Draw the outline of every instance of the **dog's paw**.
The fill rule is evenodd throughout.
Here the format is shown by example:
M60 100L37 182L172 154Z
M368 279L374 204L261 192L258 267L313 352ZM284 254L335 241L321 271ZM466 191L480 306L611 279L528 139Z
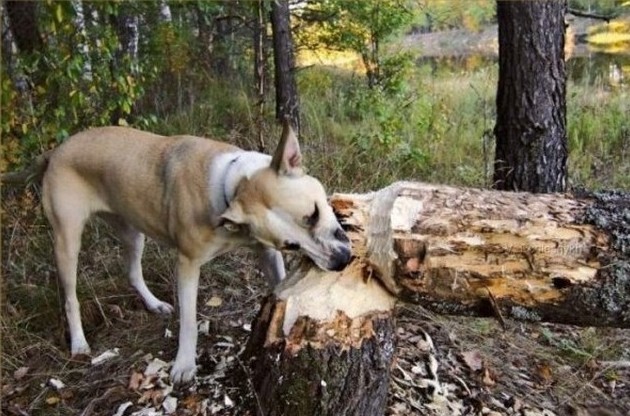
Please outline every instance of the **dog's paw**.
M192 380L197 371L197 367L195 362L188 362L181 364L176 361L173 366L170 373L172 382L175 384L180 383L184 383Z
M157 301L150 304L147 304L147 308L152 312L158 314L167 315L171 315L174 311L174 309L172 305L166 302L161 301L157 300Z
M72 343L71 352L72 357L78 357L90 355L91 351L90 347L86 341L82 341L84 342L74 342Z

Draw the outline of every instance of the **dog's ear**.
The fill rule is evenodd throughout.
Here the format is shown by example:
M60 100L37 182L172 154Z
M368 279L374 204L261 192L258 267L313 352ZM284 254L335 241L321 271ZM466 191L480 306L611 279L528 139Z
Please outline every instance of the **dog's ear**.
M302 175L302 157L297 137L291 123L290 118L285 118L283 122L283 130L280 142L272 159L271 166L277 173L282 175L297 176Z
M244 212L240 203L234 201L227 210L221 215L220 226L222 226L228 231L232 232L236 232L240 231L246 220Z

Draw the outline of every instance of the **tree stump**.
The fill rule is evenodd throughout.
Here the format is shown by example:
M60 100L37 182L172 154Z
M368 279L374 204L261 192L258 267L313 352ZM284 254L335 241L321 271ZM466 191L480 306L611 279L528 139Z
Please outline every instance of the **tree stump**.
M395 347L393 311L394 298L375 281L356 280L356 269L325 276L302 269L300 273L293 274L294 281L267 298L253 326L252 334L246 355L254 356L253 377L258 402L264 415L383 415L386 406L390 369Z

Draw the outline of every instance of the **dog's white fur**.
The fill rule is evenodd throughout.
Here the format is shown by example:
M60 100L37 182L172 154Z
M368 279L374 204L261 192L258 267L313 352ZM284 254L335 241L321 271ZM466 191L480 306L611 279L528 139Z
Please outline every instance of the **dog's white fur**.
M286 120L280 143L274 157L255 152L248 152L227 144L190 136L166 137L122 127L95 128L75 135L53 152L43 180L43 206L53 230L55 253L59 277L65 293L65 307L70 331L72 355L89 354L90 350L83 331L76 292L78 255L83 227L91 214L98 214L115 228L123 244L130 282L151 312L170 314L174 307L154 296L147 286L142 275L141 260L145 234L168 243L179 251L176 271L180 320L179 345L171 376L174 382L189 381L196 373L196 347L197 341L196 304L200 266L218 255L242 245L253 245L259 250L262 271L273 286L285 276L284 265L279 250L298 249L311 258L319 267L329 270L341 270L350 260L350 242L338 223L327 201L324 189L320 182L302 172L299 144L290 125Z

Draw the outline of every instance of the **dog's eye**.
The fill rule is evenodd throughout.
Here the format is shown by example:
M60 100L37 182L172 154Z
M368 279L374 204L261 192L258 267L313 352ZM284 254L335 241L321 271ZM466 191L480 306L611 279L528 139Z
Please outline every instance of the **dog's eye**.
M312 214L304 217L304 223L310 228L314 227L317 223L319 219L319 210L317 205L315 204L314 210Z

